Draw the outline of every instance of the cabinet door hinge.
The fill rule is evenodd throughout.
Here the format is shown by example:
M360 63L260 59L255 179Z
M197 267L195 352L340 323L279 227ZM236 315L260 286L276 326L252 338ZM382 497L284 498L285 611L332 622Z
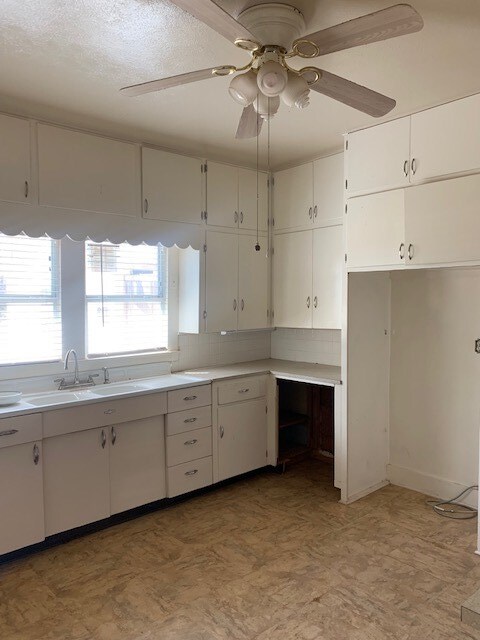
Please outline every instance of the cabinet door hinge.
M268 413L268 406L265 406L265 413Z
M205 212L201 211L201 219L203 222L204 218L204 213Z
M205 209L204 214L204 220L207 221L208 217L208 213Z
M272 219L272 226L275 226L275 220L273 216Z
M348 189L348 180L345 180L345 189Z
M345 205L345 213L346 215L348 210L348 206L346 203Z
M206 252L207 252L207 246L205 243L203 246L203 251Z
M205 309L203 312L203 319L206 319L207 317L207 312Z
M345 258L345 263L347 263L347 255L345 252L344 260Z
M345 149L348 150L349 142L347 138L345 145Z
M207 173L208 171L208 166L206 162L203 166L204 166L204 173Z

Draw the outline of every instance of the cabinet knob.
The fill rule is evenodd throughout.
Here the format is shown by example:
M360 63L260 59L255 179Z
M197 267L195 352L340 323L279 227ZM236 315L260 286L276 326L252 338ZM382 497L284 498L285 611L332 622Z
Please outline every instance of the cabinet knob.
M240 224L243 224L243 220L244 216L243 217L243 213L241 210L240 215Z
M233 310L236 311L237 307L237 302L235 298L233 301Z
M311 296L307 297L307 302L306 300L307 308L310 308L311 301L310 297Z
M414 246L413 244L409 244L408 247L408 256L409 260L412 260L414 256Z
M197 443L199 441L196 439L191 439L193 440L186 441L185 440L184 445L188 446L189 445L193 445Z
M313 210L314 214L314 218L316 219L318 214L318 207L319 206L315 205Z
M243 388L239 390L238 389L238 393L243 394L247 393L251 390L248 388Z
M102 449L104 449L106 445L107 439L107 437L104 429L102 429L101 436L101 445Z
M405 244L402 242L399 247L399 258L403 260L405 256Z
M405 177L408 177L409 165L409 164L408 160L405 160L404 163L403 168L403 172Z
M33 460L35 465L38 465L39 463L40 457L40 453L39 448L37 444L34 444L33 451Z
M417 167L417 163L415 158L413 158L411 162L411 170L413 175L417 174L416 173Z
M105 415L109 415L115 413L115 409L108 409L103 411Z
M313 212L312 211L312 207L310 207L309 210L309 218L312 219Z
M222 426L220 426L219 429L220 438L223 438L224 436L224 427Z
M144 200L144 212L145 214L149 211L148 210L149 205L148 200L146 197Z
M238 223L238 213L236 210L234 213L234 222L237 223Z
M245 304L244 302L244 299L242 299L241 302L241 309L243 312Z
M114 427L111 427L111 441L112 445L115 445L116 440L117 436L116 432Z
M184 423L192 423L196 421L198 419L195 417L190 418L184 419Z
M182 399L185 401L191 401L197 399L197 395L193 395L191 396L187 396Z
M0 431L0 437L5 436L9 436L18 433L18 429L10 429L6 430Z
M198 473L198 469L195 469L185 472L185 476L192 476Z
M313 305L315 309L317 308L318 304L318 299L316 295L313 300Z
M27 180L26 180L24 184L24 194L25 198L28 198L29 192L29 184Z

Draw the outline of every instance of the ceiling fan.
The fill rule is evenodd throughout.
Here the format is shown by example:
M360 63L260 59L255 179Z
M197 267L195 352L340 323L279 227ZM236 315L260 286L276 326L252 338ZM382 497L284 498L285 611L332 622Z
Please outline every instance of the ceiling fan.
M230 75L239 72L230 82L229 91L232 98L244 107L235 138L257 137L264 120L270 119L278 110L281 99L289 107L305 108L309 103L310 89L323 94L374 117L384 116L396 106L395 100L346 79L312 66L294 69L287 62L294 57L309 59L350 48L416 32L423 28L423 20L414 8L407 4L400 4L303 36L305 25L303 16L299 10L287 4L269 3L255 5L240 13L238 21L211 0L171 0L171 2L189 13L250 54L251 60L243 67L225 65L196 71L125 87L120 90L124 95L135 96L205 79Z

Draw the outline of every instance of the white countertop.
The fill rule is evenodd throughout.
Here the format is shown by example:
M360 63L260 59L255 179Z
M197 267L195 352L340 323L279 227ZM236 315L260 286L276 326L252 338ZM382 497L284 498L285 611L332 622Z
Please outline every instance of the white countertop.
M0 407L0 419L27 414L43 412L82 404L102 402L112 398L124 398L149 394L211 383L215 381L255 374L266 374L271 373L278 378L323 385L333 386L341 383L341 367L287 361L272 359L266 359L224 366L203 368L174 374L115 383L108 386L109 395L94 395L91 387L82 390L83 399L67 400L70 391L70 397L76 389L27 394L18 404ZM66 402L57 401L39 406L28 403L29 398L47 397L54 394L57 399L64 393ZM138 384L142 389L126 392L121 388ZM103 390L105 385L99 385Z

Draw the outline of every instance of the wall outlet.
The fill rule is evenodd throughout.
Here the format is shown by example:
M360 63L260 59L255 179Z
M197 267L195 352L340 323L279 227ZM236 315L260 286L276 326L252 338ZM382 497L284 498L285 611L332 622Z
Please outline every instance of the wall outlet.
M475 341L475 352L479 354L480 354L480 338L477 338Z

